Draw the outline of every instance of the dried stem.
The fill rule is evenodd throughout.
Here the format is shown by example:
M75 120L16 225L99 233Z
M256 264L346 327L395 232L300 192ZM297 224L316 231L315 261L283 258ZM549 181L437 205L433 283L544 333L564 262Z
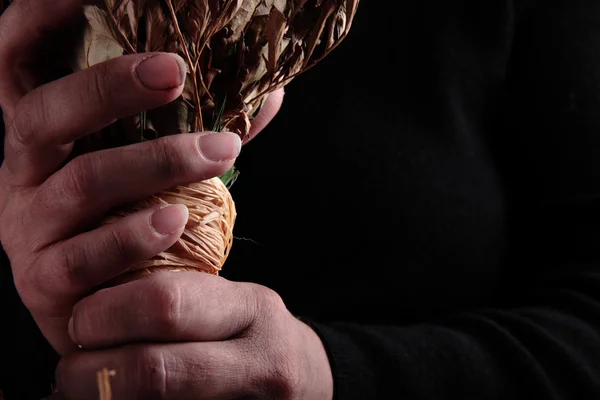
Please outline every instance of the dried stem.
M119 24L115 17L115 16L110 7L109 0L105 0L106 7L109 11L108 14L110 22L114 31L119 37L120 43L125 46L127 51L131 54L135 54L136 50L125 35L121 29Z
M336 48L340 45L342 40L346 38L347 32L340 37L340 41L336 42L325 52L321 56L317 58L297 72L285 78L281 81L259 93L246 102L254 106L266 95L271 92L281 88L285 86L291 82L295 78L311 69L315 66L332 52Z
M223 115L223 129L238 133L243 139L249 133L251 120L268 94L283 86L321 61L346 37L358 5L358 0L138 0L136 12L131 7L137 0L104 0L108 7L106 20L93 26L108 24L116 42L121 44L123 52L135 52L136 48L128 38L136 38L139 20L155 28L140 48L150 48L154 51L177 51L185 60L189 70L180 105L185 108L169 115L181 119L174 132L202 130L213 124L221 98L228 98ZM148 112L147 120L149 127L166 126L157 119L166 117L163 112ZM157 137L174 133L160 128ZM106 42L97 45L97 51L106 51ZM98 35L100 41L107 36Z
M173 24L185 56L187 64L191 70L192 83L195 99L195 109L196 113L192 129L193 133L199 130L204 130L204 126L202 118L201 100L197 80L196 70L189 53L188 48L178 23L177 16L172 4L172 0L166 0L167 7L168 7L171 14Z

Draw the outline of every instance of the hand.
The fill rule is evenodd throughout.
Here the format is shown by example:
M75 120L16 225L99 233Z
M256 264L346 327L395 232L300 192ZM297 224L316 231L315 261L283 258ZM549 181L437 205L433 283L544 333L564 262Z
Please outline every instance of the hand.
M167 54L135 55L122 57L42 85L36 51L48 45L45 35L70 24L81 16L81 0L20 0L13 3L0 17L0 101L6 124L5 159L0 169L0 240L10 259L17 290L45 336L61 355L76 348L68 336L67 326L74 304L98 286L126 271L131 265L148 259L170 247L180 236L187 218L187 210L181 206L145 210L107 226L89 230L110 208L135 201L170 187L218 176L230 168L240 149L239 139L233 134L199 134L179 135L116 149L100 151L77 157L64 165L76 139L95 132L117 120L174 101L182 92L185 67L180 57ZM254 127L253 135L277 112L282 96L273 96L260 125Z
M219 277L197 272L160 272L126 284L101 290L79 302L74 308L69 330L72 340L85 348L63 358L57 370L57 388L65 398L72 400L97 398L96 373L104 368L113 369L117 372L111 379L113 397L117 399L259 399L289 400L293 399L328 400L332 398L332 379L328 359L320 339L309 327L290 314L278 294L262 286L232 282Z

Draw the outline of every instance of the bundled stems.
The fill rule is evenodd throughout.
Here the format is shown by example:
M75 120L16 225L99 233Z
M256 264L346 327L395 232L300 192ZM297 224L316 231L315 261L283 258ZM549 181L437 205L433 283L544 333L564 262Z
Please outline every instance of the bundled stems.
M360 0L104 0L103 5L86 5L83 9L88 22L73 67L77 71L125 54L144 52L162 52L177 53L185 60L188 71L181 96L172 103L123 119L95 134L81 139L78 147L91 151L154 139L169 135L202 131L207 127L236 133L244 140L249 133L252 119L258 114L269 93L286 85L296 77L314 66L330 53L347 36ZM110 223L128 214L150 206L177 203L186 204L190 211L190 220L181 238L172 248L139 267L148 272L156 268L197 269L218 274L229 253L236 210L225 182L230 184L238 174L233 169L226 176L167 190L126 208L113 210L102 223ZM7 0L0 0L0 5L5 6Z

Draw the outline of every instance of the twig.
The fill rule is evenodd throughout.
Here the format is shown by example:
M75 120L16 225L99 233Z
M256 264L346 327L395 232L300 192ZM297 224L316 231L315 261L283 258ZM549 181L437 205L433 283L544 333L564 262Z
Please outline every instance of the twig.
M184 38L180 29L177 18L176 13L173 7L171 0L167 0L166 3L170 11L174 26L182 46L186 60L189 66L192 77L194 93L196 102L195 106L197 115L194 124L193 131L204 130L202 117L201 102L197 82L196 70L195 69L190 55Z
M130 54L135 54L136 52L135 48L134 48L120 28L119 24L115 17L114 12L110 7L110 5L107 0L106 0L106 4L110 21L112 24L116 34L119 35L123 45L125 45Z

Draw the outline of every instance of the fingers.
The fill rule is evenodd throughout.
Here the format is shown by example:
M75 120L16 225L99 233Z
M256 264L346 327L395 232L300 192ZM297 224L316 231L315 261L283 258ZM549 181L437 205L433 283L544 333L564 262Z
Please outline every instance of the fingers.
M266 369L261 363L260 357L251 357L243 348L242 343L228 342L218 343L184 343L164 345L137 345L93 352L77 352L61 360L57 370L57 387L70 400L83 400L98 398L97 372L105 368L115 371L115 375L109 378L113 398L130 400L161 399L197 400L208 399L214 400L240 398L253 395L257 398L269 398L264 396L258 397L256 386L261 383L259 378ZM281 399L286 397L271 397Z
M247 142L251 140L259 133L272 121L279 111L282 105L284 97L284 89L282 88L269 94L269 95L259 114L252 120L250 132L246 141Z
M80 301L73 309L73 315L69 328L72 340L86 348L94 348L119 345L124 343L156 341L211 341L224 340L235 336L249 328L257 318L259 308L265 310L272 299L267 289L262 286L236 283L212 275L193 272L164 272L153 274L142 279L100 291Z
M7 111L14 106L19 99L25 94L24 89L18 86L19 79L15 79L19 73L16 69L20 59L29 58L37 45L44 40L48 32L62 27L75 17L81 13L81 5L85 2L82 0L18 0L9 6L0 18L0 71L0 87L2 87L0 99L0 105Z
M240 150L241 144L238 136L231 133L204 133L200 134L180 134L129 146L91 153L76 158L51 177L38 189L34 201L38 206L33 208L31 218L36 221L35 230L30 233L36 240L31 241L41 246L48 245L48 241L58 240L78 232L84 227L93 222L111 208L140 200L166 189L182 184L200 181L224 174L232 165Z
M29 296L25 293L25 298L36 300L36 304L29 300L26 305L38 320L38 324L47 338L62 355L74 346L66 334L74 300L86 294L94 288L126 271L133 265L144 261L172 246L180 236L187 221L188 209L180 204L161 208L156 207L142 211L50 247L40 257L34 270L19 271L18 279L26 279L28 283L26 290L35 292L37 296ZM46 310L61 310L65 314L58 315L50 313Z
M141 111L154 108L175 100L181 94L186 72L185 62L177 55L157 53L153 54L123 56L94 66L35 89L20 100L7 127L6 150L6 165L11 173L12 184L18 186L31 186L41 183L63 163L71 148L68 144L83 136L97 131L121 118L133 115Z
M141 211L89 232L81 234L61 243L54 245L45 252L41 261L47 268L37 270L37 280L44 283L40 291L64 296L65 290L70 295L81 295L125 272L133 265L147 260L172 246L182 233L188 219L187 207L178 204L162 207L155 207Z

